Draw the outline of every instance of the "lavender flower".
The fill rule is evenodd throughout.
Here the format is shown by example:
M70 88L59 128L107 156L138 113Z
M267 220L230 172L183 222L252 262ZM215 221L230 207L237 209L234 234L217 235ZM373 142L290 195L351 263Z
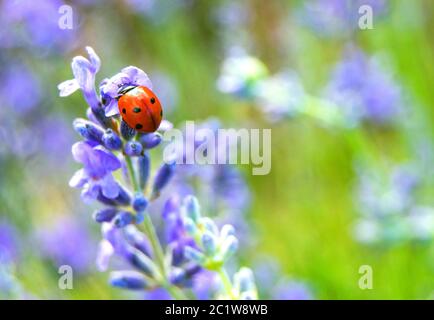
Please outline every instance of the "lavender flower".
M221 74L217 81L217 88L224 93L231 94L244 99L254 97L256 86L259 80L264 79L268 74L267 67L259 60L254 57L248 55L242 51L236 49L223 63L221 69Z
M272 121L276 121L295 116L304 111L306 96L303 86L295 73L291 71L283 71L273 75L269 75L267 68L260 60L251 56L235 51L223 62L220 75L217 81L217 86L220 91L253 103Z
M183 221L186 231L195 241L194 246L187 246L183 249L185 258L194 262L208 270L217 272L221 280L222 286L218 295L223 298L240 299L257 299L257 293L256 286L254 282L253 274L249 268L242 268L234 275L233 284L225 269L225 265L230 258L234 255L238 247L238 240L235 235L235 229L229 224L225 225L219 230L215 223L211 219L201 216L199 205L194 197L186 197L183 202Z
M60 96L67 96L80 88L89 106L87 119L76 119L73 124L75 129L84 140L73 145L72 152L75 160L84 166L71 178L70 186L82 188L83 200L96 200L105 206L94 213L94 219L101 224L103 239L100 243L97 261L98 268L103 271L108 269L113 259L121 260L122 269L112 273L109 283L119 288L135 290L148 290L152 292L166 291L173 298L185 298L183 289L193 287L199 283L195 278L211 265L201 265L202 260L216 263L215 269L220 275L227 297L236 298L256 298L256 290L254 286L251 272L243 268L235 275L233 289L229 279L223 276L223 265L236 251L238 241L233 234L233 228L225 225L219 233L211 219L201 218L193 223L205 224L212 226L208 233L201 236L202 242L196 245L194 237L190 232L192 225L185 222L183 210L185 202L168 203L162 217L166 222L166 241L158 234L147 207L152 205L171 182L175 173L175 160L163 163L153 175L150 168L150 151L155 150L162 140L159 134L139 134L122 121L117 113L117 97L126 86L151 85L149 78L143 71L135 67L127 67L113 77L103 80L99 86L100 96L95 89L95 76L100 67L100 60L92 48L88 47L89 59L76 56L71 64L75 78L59 84ZM124 181L117 179L116 171L122 168ZM198 210L198 206L185 205L190 210ZM163 121L160 130L171 127ZM212 255L215 240L215 256ZM190 204L196 201L189 197ZM148 181L152 175L152 184Z
M171 183L161 197L165 201L170 201L174 193L178 195L178 199L191 194L195 194L202 198L208 200L204 204L204 210L220 225L227 223L233 224L241 235L243 245L252 245L254 241L248 236L249 227L246 222L246 213L248 212L250 200L250 191L242 174L236 166L227 164L211 164L207 165L189 164L179 164L176 168ZM180 149L177 155L178 161L186 158L185 150L196 150L203 141L196 136L196 131L193 136L186 136L191 133L185 132L185 139L186 145L184 149ZM215 132L221 127L221 123L215 119L209 119L195 126L196 130L209 129ZM218 159L219 155L218 152L223 150L224 146L222 141L216 141L217 147L215 158Z
M280 265L273 258L266 256L259 258L257 263L255 263L254 268L255 274L257 274L257 283L260 289L261 296L268 299L279 300L309 300L314 298L311 290L305 282L299 280L291 279L287 275L282 275L282 271Z
M281 119L295 116L300 114L305 104L305 93L301 82L293 72L281 72L259 82L255 93L257 102L257 105L261 106L262 110L271 121L276 121Z
M434 226L433 221L434 217L432 208L428 206L420 204L416 197L416 192L421 183L421 175L419 174L416 166L407 165L394 167L389 174L384 177L369 171L362 171L359 178L358 197L358 202L362 216L357 222L355 226L355 236L358 241L369 244L378 243L384 243L389 244L397 242L412 240L431 240L434 234Z
M100 100L95 91L95 75L99 70L101 62L99 58L91 47L85 47L89 56L89 59L79 56L74 58L71 65L74 76L74 79L65 81L58 85L59 94L62 98L69 95L80 89L81 89L86 100L91 109L95 113L94 115L99 121L101 120L100 111Z
M8 109L8 117L12 113L25 114L35 108L41 100L41 94L39 81L27 66L17 63L9 62L7 67L0 74L0 78L2 85L0 89L0 95L4 104ZM24 91L27 94L23 94Z
M59 9L64 3L58 0L43 0L39 1L37 7L28 1L20 0L17 1L11 0L2 1L0 18L1 24L0 40L1 46L8 48L27 47L33 50L35 49L47 51L62 51L70 48L73 38L75 34L74 30L59 28Z
M381 124L393 122L402 110L402 98L400 89L390 74L380 66L376 60L368 58L362 51L354 48L348 50L344 58L335 68L331 79L325 90L325 96L337 105L341 110L347 120L349 126L358 124L361 121L368 121Z
M37 238L43 256L52 260L57 267L63 265L70 265L77 273L84 273L90 270L94 255L94 247L96 244L92 239L86 225L80 221L71 217L63 217L42 228L38 231Z

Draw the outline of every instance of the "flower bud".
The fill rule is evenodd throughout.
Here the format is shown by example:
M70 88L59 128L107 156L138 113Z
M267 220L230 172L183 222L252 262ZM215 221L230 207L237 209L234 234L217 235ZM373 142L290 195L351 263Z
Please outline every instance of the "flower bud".
M148 204L148 202L147 200L142 193L136 193L133 199L132 204L133 207L136 212L143 212L146 208Z
M102 137L104 133L103 129L94 123L83 119L78 118L80 119L75 119L73 122L73 126L76 132L80 134L83 138L89 141L93 141L95 142L102 143Z
M95 108L93 104L92 106L92 113L99 123L105 128L111 128L112 126L112 119L108 117L105 116L105 113L104 108L103 108L99 105L96 107ZM97 105L96 103L95 106Z
M134 216L131 212L125 211L121 211L114 217L113 222L116 228L122 228L128 225L133 223L135 219L134 220Z
M99 223L105 222L109 222L114 218L117 213L117 210L114 208L107 208L105 209L99 210L94 213L94 220Z
M220 237L221 239L225 239L230 236L235 236L235 229L232 225L228 224L225 224L221 229L220 233Z
M124 258L133 266L147 275L152 277L158 273L157 268L153 261L146 255L137 249L129 245L124 248L123 253Z
M200 217L200 208L199 204L197 200L194 196L188 195L190 196L185 197L183 203L183 207L185 211L186 216L192 219L194 223L198 223L198 221Z
M129 140L133 138L136 134L136 131L130 127L129 127L127 123L122 120L121 123L120 132L121 130L121 135L122 135L124 139Z
M136 226L132 225L129 225L124 228L124 233L128 242L134 247L140 251L141 252L148 256L150 256L151 248L149 241L145 235L138 230Z
M101 203L105 205L111 206L115 206L117 205L116 201L113 200L115 199L109 199L104 196L101 191L99 191L97 196L97 200Z
M138 159L139 175L139 180L141 189L144 189L147 183L149 177L150 169L150 161L149 154L145 151L142 157L141 155Z
M159 195L161 191L168 183L172 177L174 173L175 169L175 162L170 162L172 163L164 163L160 168L158 171L154 180L153 190L152 193L154 197Z
M125 146L124 151L126 155L131 156L138 156L142 154L143 149L142 145L138 142L134 141L129 141Z
M187 287L191 285L191 281L192 277L196 274L202 269L199 265L195 264L190 264L183 268L173 268L171 273L169 277L171 283L178 286L182 286Z
M227 260L233 255L234 255L238 248L238 239L234 236L231 235L225 239L221 247L221 255L222 261L226 261Z
M144 134L140 137L140 141L143 146L143 148L147 149L151 149L157 146L161 143L162 139L162 138L161 134L154 132L156 133L152 133Z
M201 239L202 245L205 251L209 256L214 254L216 250L217 246L216 238L215 237L211 232L207 231L202 235L202 237Z
M184 227L186 231L189 235L194 235L197 231L197 227L193 220L191 218L187 217L185 217L183 223L184 221Z
M98 250L96 260L96 265L98 270L102 272L107 270L109 266L110 257L114 254L114 249L109 240L103 239L100 243L98 247Z
M122 147L122 142L119 136L111 129L107 129L103 136L102 137L102 141L105 147L110 150L120 150Z
M199 222L204 228L213 234L219 235L218 234L218 228L214 221L210 218L208 217L204 217L200 219Z
M234 284L240 293L247 292L256 292L256 287L254 279L254 276L252 272L249 268L243 267L234 275Z
M119 186L119 195L114 199L117 204L125 206L130 204L131 200L131 196L130 195L126 189L120 185Z
M203 253L192 247L188 246L187 246L185 247L184 248L184 257L188 260L196 263L202 266L206 259Z
M110 284L113 286L124 289L137 290L142 290L147 288L149 284L148 284L146 279L143 275L138 272L129 270L127 271L116 271L111 273L110 278Z

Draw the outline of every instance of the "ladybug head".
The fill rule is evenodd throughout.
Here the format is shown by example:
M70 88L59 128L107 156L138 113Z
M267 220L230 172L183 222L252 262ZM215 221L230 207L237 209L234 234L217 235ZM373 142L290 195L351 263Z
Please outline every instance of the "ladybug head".
M137 87L138 86L130 85L124 85L120 87L118 91L118 96L116 98L117 100L123 95Z

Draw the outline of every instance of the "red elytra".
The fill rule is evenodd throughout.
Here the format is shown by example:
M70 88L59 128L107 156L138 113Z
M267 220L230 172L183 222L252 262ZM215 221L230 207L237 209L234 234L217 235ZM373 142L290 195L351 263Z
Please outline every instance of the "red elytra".
M152 90L144 86L138 86L128 91L119 98L118 103L119 111L124 121L132 128L140 132L149 133L157 130L161 122L163 114L161 105L159 100Z

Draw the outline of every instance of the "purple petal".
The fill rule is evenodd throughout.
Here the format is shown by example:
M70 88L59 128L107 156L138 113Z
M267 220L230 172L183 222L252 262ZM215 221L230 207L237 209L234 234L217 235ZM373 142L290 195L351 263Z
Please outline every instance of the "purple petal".
M78 57L73 58L72 64L72 68L74 76L78 83L81 89L85 92L90 92L93 88L93 76L91 72L91 70L94 68L88 60L81 56L76 56Z
M132 84L140 85L145 86L152 90L152 83L146 73L142 70L136 67L132 66L128 66L128 67L122 69L122 72L128 75Z
M111 174L107 174L100 182L100 186L102 191L102 193L105 197L109 199L113 199L117 197L119 194L120 189L117 183Z
M83 187L81 195L82 198L85 203L89 203L97 198L100 188L100 186L96 183L91 180L88 180L88 183Z
M88 179L88 178L86 175L84 170L82 169L81 169L77 171L70 180L69 182L69 186L75 188L79 188L84 186Z
M76 142L72 147L72 154L75 161L82 163L86 163L88 158L88 153L91 152L92 149L87 143L83 142Z
M113 171L117 170L121 167L121 163L119 159L113 154L109 152L106 151L104 147L100 146L96 146L94 149L95 153L98 155L102 165L107 171Z
M93 68L93 70L92 68L93 73L97 73L99 70L101 65L101 61L99 57L95 52L92 47L88 46L87 45L86 50L89 56L91 64Z
M105 113L106 117L109 117L114 116L119 114L119 110L117 101L114 98L109 104L109 105L105 107Z
M167 131L172 129L173 128L173 124L170 121L166 120L162 120L158 129L160 131Z
M68 96L70 95L79 89L80 87L76 79L71 79L73 80L67 80L63 82L58 85L59 92L59 96L62 97Z
M104 239L100 242L96 261L96 263L98 270L102 272L107 270L109 265L109 262L111 257L114 253L114 249L110 242Z

